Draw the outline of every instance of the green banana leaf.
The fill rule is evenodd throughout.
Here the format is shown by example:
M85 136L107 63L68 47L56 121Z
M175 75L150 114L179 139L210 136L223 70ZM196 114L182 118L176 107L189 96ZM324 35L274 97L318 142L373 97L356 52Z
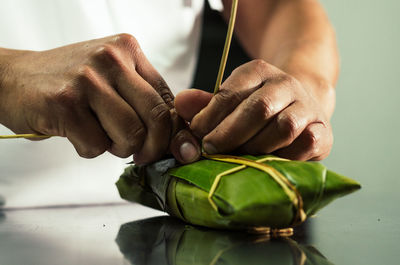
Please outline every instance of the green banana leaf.
M238 166L237 164L207 159L203 159L188 165L177 165L175 160L171 158L146 166L139 166L133 165L127 168L116 184L122 198L164 211L185 221L192 224L215 228L234 229L246 229L254 227L287 228L298 224L305 219L297 220L300 210L304 211L305 216L310 216L335 199L350 193L360 188L360 184L355 181L328 170L322 164L314 162L288 161L268 161L262 163L273 168L286 178L300 196L302 201L301 210L294 202L289 193L283 189L271 175L255 168L248 167L222 177L212 197L215 207L210 202L208 197L213 183L217 175ZM271 158L271 156L242 156L246 159L254 161L265 158Z
M289 238L270 239L266 235L262 235L205 229L186 225L177 219L166 216L162 216L123 224L120 228L116 240L120 250L128 261L133 265L158 265L162 264L177 265L215 265L219 264L240 265L264 264L285 265L334 265L313 247L300 244Z

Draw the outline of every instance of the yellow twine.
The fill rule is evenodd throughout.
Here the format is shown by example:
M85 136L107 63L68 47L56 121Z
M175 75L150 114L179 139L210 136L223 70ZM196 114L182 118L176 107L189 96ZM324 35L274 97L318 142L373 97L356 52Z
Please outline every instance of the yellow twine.
M218 92L221 85L226 65L230 47L233 34L236 17L238 2L238 0L233 0L231 9L231 13L229 22L228 29L224 46L224 48L221 60L216 83L214 90L214 95Z
M306 219L306 215L303 209L303 203L302 198L300 194L292 183L277 170L271 166L263 163L269 161L290 161L282 158L272 157L266 157L255 161L247 159L241 157L225 155L213 155L203 154L203 157L213 160L237 164L242 164L240 166L230 169L218 174L215 178L208 195L208 199L210 204L216 212L219 209L213 199L216 190L223 176L231 174L244 169L248 166L262 171L266 173L274 179L281 187L285 193L293 203L297 210L296 216L294 219L293 224L301 223Z
M208 199L213 208L217 211L217 207L212 198L220 181L222 177L236 172L246 168L246 165L242 164L244 165L239 166L223 172L217 175L211 187L209 194ZM217 155L218 157L217 159L216 155L211 155L203 154L204 157L214 160L224 161L226 162L230 162L233 160L227 161L227 158L223 159L221 155ZM267 161L274 161L272 160L279 161L287 161L286 159L270 157L266 157L258 160L255 162L259 162L259 163ZM240 157L238 161L240 165Z
M53 136L47 135L29 134L17 134L15 135L0 135L0 139L16 139L21 138L42 139L49 138Z

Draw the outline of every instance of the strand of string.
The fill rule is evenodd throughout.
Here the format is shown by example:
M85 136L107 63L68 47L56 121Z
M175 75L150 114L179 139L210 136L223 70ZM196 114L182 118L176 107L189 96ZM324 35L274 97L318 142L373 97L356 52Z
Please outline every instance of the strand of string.
M229 175L244 169L248 166L244 164L243 165L243 161L244 160L239 157L228 156L220 155L213 155L203 154L202 156L208 159L235 163L239 164L242 163L241 165L225 171L218 174L215 178L209 192L208 199L211 205L216 211L218 210L216 205L212 198L223 176ZM254 161L260 163L267 161L288 161L285 159L276 157L276 158L271 157L267 157Z
M203 154L203 157L213 160L237 164L240 164L240 166L227 170L218 174L215 178L212 185L208 195L208 199L210 204L216 212L219 209L213 199L213 197L220 182L223 177L234 173L244 169L248 166L262 171L266 173L274 179L281 187L285 193L289 198L291 200L297 211L294 220L293 218L292 226L302 222L306 219L306 215L303 209L303 201L301 195L293 184L277 170L271 166L263 163L269 161L290 161L285 159L276 157L266 157L255 161L247 159L241 157L226 155L211 155Z
M228 29L224 46L224 48L220 64L216 82L214 90L214 95L218 92L221 85L226 66L227 61L232 38L235 24L238 4L238 0L233 0L232 3L231 12L229 22Z
M17 139L21 138L34 139L44 139L48 138L53 137L52 135L48 135L32 134L17 134L13 135L0 135L0 139Z

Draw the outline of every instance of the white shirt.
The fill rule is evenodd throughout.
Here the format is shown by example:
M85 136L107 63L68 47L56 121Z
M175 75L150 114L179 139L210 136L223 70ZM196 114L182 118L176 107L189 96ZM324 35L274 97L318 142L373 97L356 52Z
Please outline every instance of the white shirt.
M166 80L174 93L189 87L194 73L201 29L204 0L35 0L0 0L0 47L16 49L45 50L72 43L122 33L129 33L136 37L145 55ZM65 138L56 137L44 141L12 140L0 140L0 194L6 198L6 207L23 207L74 204L108 203L121 201L114 184L130 159L121 159L108 154L89 160L81 158L77 155L73 147ZM0 135L13 133L6 128L0 125ZM220 1L209 2L214 7L221 6Z

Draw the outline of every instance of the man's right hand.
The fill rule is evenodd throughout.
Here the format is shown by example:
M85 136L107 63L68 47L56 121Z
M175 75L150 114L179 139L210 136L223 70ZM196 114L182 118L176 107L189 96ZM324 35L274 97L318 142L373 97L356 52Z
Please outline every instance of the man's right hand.
M134 37L126 34L119 35L70 45L42 52L8 50L4 49L0 50L0 122L16 133L35 133L67 137L74 146L80 156L88 158L96 157L106 151L120 157L126 157L134 154L135 162L142 164L157 160L170 149L174 156L182 163L192 162L200 157L200 149L197 141L186 128L185 124L173 111L173 95L163 79L146 58Z

